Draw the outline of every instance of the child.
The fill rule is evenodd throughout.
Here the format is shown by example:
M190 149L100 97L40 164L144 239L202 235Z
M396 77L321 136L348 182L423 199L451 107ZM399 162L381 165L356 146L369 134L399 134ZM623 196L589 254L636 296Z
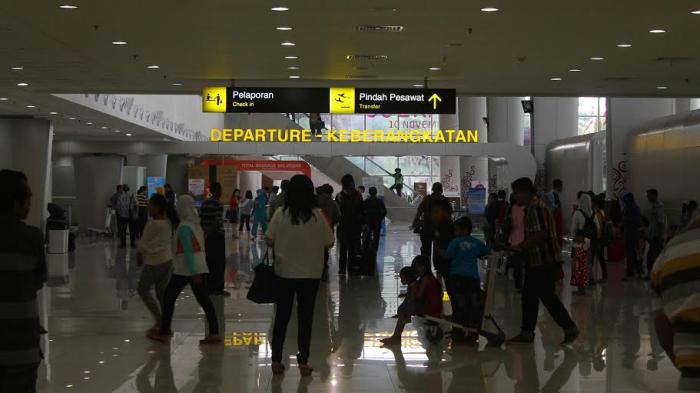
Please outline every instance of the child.
M446 253L449 244L454 237L454 225L451 218L452 212L452 208L449 202L446 198L439 198L433 203L432 212L432 217L436 230L436 235L434 241L434 263L436 271L441 278L447 278L449 274L449 269L450 261Z
M427 315L440 319L442 312L442 288L440 283L432 273L429 267L430 262L427 256L419 255L414 258L412 265L412 270L419 279L409 286L409 293L399 309L398 319L396 325L395 330L392 336L380 341L386 346L401 345L401 336L406 324L410 322L411 316L416 315L420 316ZM405 280L410 280L411 276L407 275ZM403 276L401 281L404 282Z
M446 283L453 312L453 322L469 328L479 328L481 321L481 311L482 313L480 278L478 268L477 259L490 254L488 247L481 241L471 236L472 228L472 223L469 217L460 217L454 224L456 237L450 242L447 251L447 256L451 259L449 273ZM465 341L464 331L459 330L452 333L453 342ZM478 336L472 334L469 341L474 342Z
M570 284L579 288L574 294L577 295L585 295L585 289L589 281L588 258L588 252L590 245L590 240L584 236L583 231L577 231L573 242L572 261L572 272Z
M138 246L138 266L145 264L141 272L138 285L138 294L151 313L155 320L153 331L158 331L160 327L161 314L160 305L171 274L172 266L172 252L171 239L172 229L170 221L166 218L167 200L163 195L153 194L148 203L148 212L152 219L146 225ZM152 287L155 287L156 299L152 296L150 292Z

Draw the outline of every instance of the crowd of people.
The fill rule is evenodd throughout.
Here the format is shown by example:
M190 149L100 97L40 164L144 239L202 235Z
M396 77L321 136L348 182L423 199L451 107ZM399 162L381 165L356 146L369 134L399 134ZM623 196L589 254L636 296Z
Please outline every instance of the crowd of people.
M570 214L568 235L563 226L562 180L555 180L549 192L538 192L530 178L519 178L512 183L509 201L504 189L490 196L484 216L484 242L473 235L474 225L468 216L456 218L439 182L432 185L432 192L421 201L411 228L419 235L421 246L411 265L401 269L400 280L408 289L398 310L394 334L382 342L389 347L401 346L402 331L415 315L443 319L443 283L449 296L454 328L450 335L453 345L477 343L484 305L478 260L496 251L507 258L508 269L513 269L514 290L520 294L522 314L520 331L506 342L511 345L534 342L540 301L564 333L563 346L573 343L579 335L578 327L557 295L556 286L565 276L563 268L565 237L571 240L571 264L570 285L577 288L576 295L586 295L586 287L606 282L608 275L606 252L619 238L624 245L626 264L625 280L648 278L665 306L656 319L659 340L690 385L697 380L697 351L688 337L696 336L700 326L695 318L700 300L697 289L697 242L700 225L694 200L685 204L679 227L670 229L658 189L647 190L648 209L641 209L630 192L622 195L619 203L587 191L581 191ZM220 344L219 320L210 297L229 295L224 289L226 219L237 225L239 238L245 226L254 241L259 227L271 252L276 279L275 298L276 308L271 346L273 372L279 374L285 371L282 357L286 333L295 299L298 311L298 365L303 376L313 373L309 361L315 300L321 281L328 279L329 250L337 243L340 277L349 274L373 274L381 228L388 211L376 187L358 188L351 174L341 178L342 189L333 197L333 187L327 184L315 188L309 177L299 174L281 183L279 189L249 191L234 190L226 209L222 201L222 185L216 182L209 184L209 196L198 209L192 196L185 194L178 197L168 184L164 193L147 196L144 186L131 195L129 185L119 185L109 203L117 215L119 247L127 247L127 228L141 268L138 293L155 321L146 336L161 343L170 342L176 298L188 284L209 323L201 345ZM30 208L31 192L25 174L2 169L0 179L5 186L0 193L0 253L5 261L17 259L17 264L5 263L0 278L4 303L36 304L36 293L48 278L41 231L24 223ZM42 332L35 306L31 312L1 325L2 337L23 338L11 350L23 356L0 356L1 385L15 392L36 380L36 368L40 360L38 335ZM0 354L6 353L8 347L0 345ZM254 227L247 229L252 215Z

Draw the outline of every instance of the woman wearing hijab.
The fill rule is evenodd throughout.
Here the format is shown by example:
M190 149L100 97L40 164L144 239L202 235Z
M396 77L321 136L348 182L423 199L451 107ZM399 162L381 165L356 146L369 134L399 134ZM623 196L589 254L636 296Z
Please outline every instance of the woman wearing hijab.
M265 235L267 228L268 211L267 208L268 200L264 190L261 189L257 190L257 195L254 201L253 209L253 213L254 223L252 229L251 236L252 240L255 240L257 235L258 225L262 226L263 235Z
M185 286L189 284L198 303L205 313L209 327L209 335L199 342L202 344L216 344L222 341L218 331L219 327L216 314L203 279L208 270L204 252L204 237L203 230L200 225L200 219L192 197L188 195L183 195L176 201L176 208L180 222L175 232L173 254L173 273L164 294L162 309L162 318L159 331L149 331L148 337L157 341L168 343L172 335L171 326L174 310L175 301Z
M592 201L590 195L586 193L580 193L578 201L578 207L574 212L571 220L570 233L573 239L571 285L578 287L577 295L585 295L585 289L589 282L590 276L589 269L588 254L592 238L595 237L595 230L593 218Z
M633 194L630 191L622 196L622 221L625 240L626 268L626 277L622 278L624 282L633 279L635 275L641 276L641 264L637 257L637 249L639 241L642 218L640 209L636 202Z

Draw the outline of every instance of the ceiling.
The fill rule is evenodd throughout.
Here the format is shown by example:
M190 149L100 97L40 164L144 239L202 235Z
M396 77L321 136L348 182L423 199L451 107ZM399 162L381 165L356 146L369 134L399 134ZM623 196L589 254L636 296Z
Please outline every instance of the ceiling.
M430 86L456 88L460 94L482 95L664 96L700 96L700 16L690 12L700 8L698 0L597 0L575 1L547 0L359 0L347 1L325 0L210 0L201 2L162 0L134 1L63 0L79 7L71 10L60 9L57 2L6 0L0 2L0 98L0 114L46 115L57 102L48 93L70 92L133 93L197 93L204 85L235 83L240 86L322 86L337 85L411 87L427 78ZM358 25L403 25L401 33L355 31ZM348 55L386 55L388 60L350 61ZM481 12L484 6L498 7L499 12ZM271 11L272 6L287 6L287 12ZM277 26L293 26L291 31L276 31ZM650 34L649 29L666 29L664 34ZM618 43L632 43L631 48L617 48ZM281 46L285 40L297 44L292 47ZM127 45L112 45L115 40L127 41ZM593 56L605 57L602 61L589 60ZM299 56L297 60L283 59L289 55ZM17 82L27 82L30 86L18 87ZM158 69L146 68L156 63ZM24 70L10 70L19 65ZM568 72L574 67L582 72Z

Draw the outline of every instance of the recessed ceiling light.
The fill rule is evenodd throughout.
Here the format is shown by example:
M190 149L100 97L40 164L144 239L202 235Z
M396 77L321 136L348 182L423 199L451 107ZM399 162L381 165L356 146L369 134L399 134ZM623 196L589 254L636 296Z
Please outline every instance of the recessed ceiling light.
M17 83L17 86L21 87L25 87L29 85L28 83L24 82L21 82Z
M6 97L0 97L0 101L8 101L8 98Z
M65 4L63 4L58 6L60 7L58 8L63 9L69 10L73 9L77 9L79 7L75 5Z
M563 79L560 77L554 77L550 78L550 81L560 81Z
M281 45L284 46L295 46L295 43L291 42L282 42Z
M90 122L85 123L88 125L92 125L95 123Z
M422 84L415 84L411 85L414 87L421 88L425 86Z
M297 75L290 75L289 78L292 79L298 79L301 77Z
M176 82L171 84L174 86L182 86L183 84L179 82Z
M26 105L26 108L33 109L31 108L36 108L36 106L34 105Z
M618 46L616 47L623 48L628 48L632 47L632 44L626 43L621 43L616 45Z
M69 120L76 120L76 118L74 117L69 117Z
M700 15L700 10L695 10L691 11L691 14L698 15Z
M669 87L665 86L657 86L656 89L661 90L665 90Z
M158 65L154 64L150 65L148 65L147 68L150 69L159 69L160 67Z
M57 115L58 113L59 112L52 111L48 113L51 115Z
M115 40L117 41L112 41L112 44L115 45L127 45L127 42L125 41L119 40Z
M276 30L283 31L290 31L294 28L286 26L285 26L280 26L276 27Z
M288 7L280 6L276 6L271 8L272 11L282 12L290 10L289 9Z
M122 131L118 129L115 129L114 131L115 133L119 133Z
M581 72L581 69L576 68L572 68L572 69L567 70L570 72Z
M439 67L430 67L429 70L432 71L438 71L442 69Z
M298 59L298 56L293 56L293 55L291 56L286 56L283 58L293 60L295 59Z
M485 12L495 12L499 11L499 8L493 7L484 7L480 9L482 10L480 11Z
M666 33L666 30L662 29L653 29L649 30L649 33L655 34L659 34Z
M101 129L108 129L108 127L106 126L102 126Z
M127 133L125 134L127 137L131 137L133 135L131 133Z
M286 67L290 70L297 70L300 68L297 66L288 66L290 67Z
M21 66L13 66L9 69L16 71L19 71L25 69Z
M596 61L600 61L604 60L604 57L591 57L590 60Z

